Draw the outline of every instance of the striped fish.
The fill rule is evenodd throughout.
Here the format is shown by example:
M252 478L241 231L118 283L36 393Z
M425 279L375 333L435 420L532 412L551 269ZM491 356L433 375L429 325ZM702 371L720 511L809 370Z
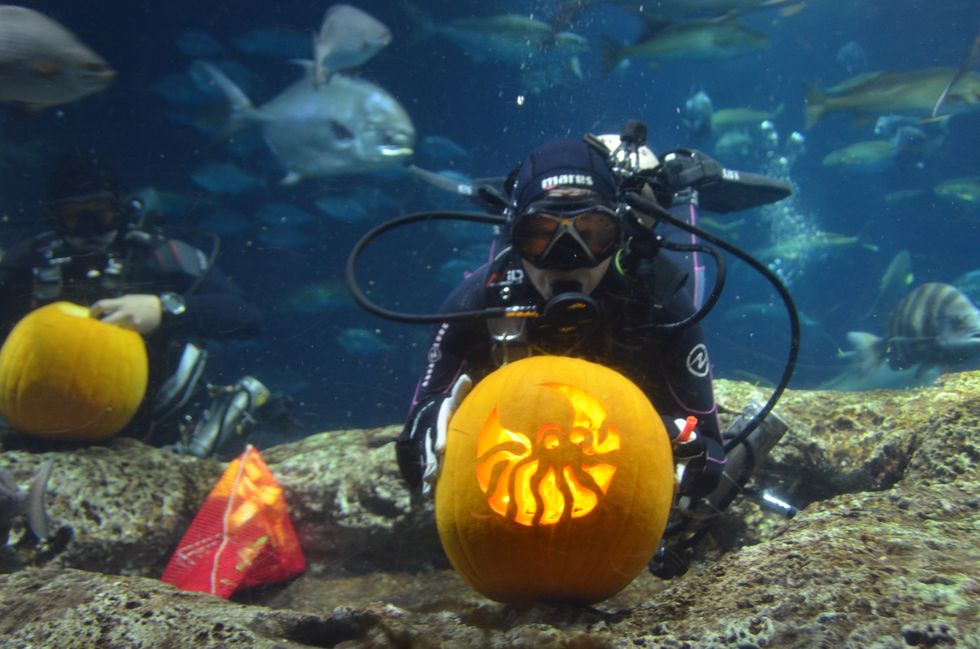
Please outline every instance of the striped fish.
M859 354L862 370L871 373L886 360L893 369L902 370L918 366L918 372L923 373L931 367L952 368L971 361L980 361L980 310L961 292L953 286L942 283L927 283L918 287L899 302L890 316L886 336L882 338L866 332L848 332L847 339Z

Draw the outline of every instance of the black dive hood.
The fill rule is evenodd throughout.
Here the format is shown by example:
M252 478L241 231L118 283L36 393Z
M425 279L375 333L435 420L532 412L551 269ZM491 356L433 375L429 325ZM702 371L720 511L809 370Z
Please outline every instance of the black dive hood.
M628 165L629 160L642 160L638 150L646 144L645 126L631 120L624 129L619 147L611 151L592 135L585 140L603 148L614 170L621 179L624 227L629 237L626 248L631 270L643 281L650 278L651 257L661 248L683 252L703 252L716 261L715 283L704 304L690 316L678 322L646 325L652 329L674 330L694 325L705 317L717 302L723 289L726 275L724 260L711 246L701 244L682 244L669 241L654 231L663 222L689 233L737 257L759 273L771 284L784 303L790 321L791 339L784 371L770 398L737 437L726 441L725 450L730 450L747 438L770 412L787 386L795 368L800 344L799 317L791 296L778 277L763 264L741 249L677 217L660 204L686 189L698 190L699 203L704 204L699 190L706 190L713 211L726 212L775 202L791 194L793 189L780 181L762 176L730 171L699 152L683 149L666 154L663 163L650 170ZM390 230L412 223L441 220L474 222L506 227L510 220L503 214L510 207L504 193L498 188L500 179L489 179L475 184L459 184L456 193L472 198L485 208L499 213L452 211L419 212L392 219L369 230L353 247L346 264L346 282L354 300L367 311L391 321L415 324L431 324L472 319L513 318L542 318L546 315L568 315L595 304L590 297L574 291L564 291L542 305L539 301L450 313L415 314L390 310L372 302L361 290L356 277L356 264L364 248L375 239ZM426 177L436 175L425 171L416 175L446 190L446 184ZM618 256L616 263L625 262Z

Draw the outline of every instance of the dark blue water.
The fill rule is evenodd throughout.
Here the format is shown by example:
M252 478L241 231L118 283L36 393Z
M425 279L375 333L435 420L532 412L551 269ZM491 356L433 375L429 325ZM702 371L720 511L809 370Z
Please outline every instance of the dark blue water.
M591 41L593 49L580 56L581 74L538 93L530 92L517 66L469 60L460 48L440 37L423 39L396 2L357 2L393 29L394 42L357 73L398 97L411 115L419 135L449 138L468 153L460 158L418 157L419 164L475 177L503 175L536 144L555 135L618 132L627 118L646 122L654 151L692 145L712 153L713 140L694 142L680 119L686 99L699 89L709 93L716 107L786 108L774 121L781 153L794 130L805 135L805 149L786 172L799 191L783 213L797 227L862 237L862 243L811 255L793 268L791 289L799 309L816 323L806 326L794 387L814 387L843 370L847 363L836 356L849 330L877 326L859 320L875 297L882 272L898 250L911 251L915 281L950 281L979 266L980 207L938 199L931 188L950 177L980 175L980 113L955 117L941 146L911 163L863 173L821 165L825 154L855 141L873 139L873 123L855 127L849 114L833 112L808 131L803 128L803 81L827 87L849 76L836 53L851 40L861 46L870 70L958 66L975 35L980 14L975 2L865 1L814 1L792 17L771 11L748 14L743 21L769 34L770 47L726 60L645 66L642 61L605 74L598 52L602 38L625 42L639 33L639 22L624 11L597 2L568 26ZM202 244L201 220L219 206L240 213L247 224L240 233L222 235L219 264L265 308L269 327L257 342L214 346L213 378L233 380L246 371L295 396L302 432L390 424L403 418L425 353L429 328L388 323L353 306L342 291L343 268L351 246L370 226L402 213L458 206L460 202L401 174L308 180L292 188L276 185L283 170L256 138L246 155L172 118L190 107L153 89L167 76L184 74L193 58L177 47L178 38L189 31L209 32L226 49L222 59L238 62L253 74L247 92L257 104L269 99L296 79L298 71L281 56L250 55L234 45L235 38L264 27L294 32L302 43L319 25L328 2L223 3L218 7L185 1L80 3L65 1L24 3L63 22L119 71L118 81L108 90L24 120L5 113L0 124L3 147L23 153L0 168L0 212L9 217L0 232L4 248L33 228L23 223L38 212L49 164L63 150L82 147L98 149L133 189L151 187L191 199L191 207L167 216L171 228ZM380 241L365 260L361 275L387 307L424 312L433 310L450 289L452 276L438 270L468 244L434 226L417 226ZM788 342L786 318L777 310L745 320L724 317L736 304L773 302L774 293L743 265L733 262L725 297L707 322L717 376L779 378ZM287 202L318 217L299 242L262 242L254 215L257 204ZM208 193L190 180L190 172L212 162L231 162L263 179L264 189L241 196ZM769 246L778 212L755 211L719 217L721 221L743 219L734 243L752 252ZM314 206L318 197L349 194L357 186L369 219L349 224L327 218ZM487 3L421 3L437 22L486 13ZM288 295L319 282L335 296L317 309L298 311ZM749 153L722 163L751 171L770 172L755 124ZM549 0L536 5L496 3L493 7L547 18L559 3ZM364 328L378 340L345 348L343 333ZM919 189L911 199L887 202L886 194Z

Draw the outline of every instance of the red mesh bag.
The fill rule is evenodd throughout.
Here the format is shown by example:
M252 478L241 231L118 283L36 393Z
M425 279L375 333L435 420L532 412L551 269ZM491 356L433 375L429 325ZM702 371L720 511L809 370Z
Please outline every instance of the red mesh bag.
M305 559L288 515L282 489L255 448L249 445L242 455L232 462L204 502L171 558L162 577L163 581L184 590L205 592L228 598L238 589L287 580L305 571Z

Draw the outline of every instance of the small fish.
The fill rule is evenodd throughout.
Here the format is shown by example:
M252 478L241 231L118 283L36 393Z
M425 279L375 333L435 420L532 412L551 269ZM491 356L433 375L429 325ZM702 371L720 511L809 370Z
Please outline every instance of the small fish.
M850 171L869 173L880 172L891 166L899 153L899 149L894 142L887 140L871 140L857 142L833 151L825 156L822 161L824 167L840 167Z
M777 259L788 260L800 259L813 254L859 245L871 251L877 251L878 247L865 241L861 235L845 235L817 230L818 231L799 234L778 242L760 251L753 253L758 259L768 263Z
M330 7L327 11L320 30L313 38L314 61L313 84L318 86L328 81L335 72L355 68L365 63L391 42L392 36L390 30L382 23L366 12L347 4L338 4Z
M980 310L961 292L951 285L942 283L927 283L916 288L898 303L890 316L884 338L866 332L852 331L847 334L848 341L858 353L860 368L867 373L871 373L886 360L892 369L902 370L917 366L922 373L932 367L955 368L966 362L980 360Z
M805 5L804 0L657 0L653 2L638 2L634 0L616 3L628 10L638 13L647 13L668 20L682 20L694 18L715 18L735 14L740 14L769 9L780 9L783 16L790 16L802 10ZM560 26L569 23L580 13L601 0L563 0L556 13L555 24Z
M968 206L980 206L980 176L969 176L949 179L935 186L932 190L936 195L946 199L958 202Z
M369 356L392 350L393 346L383 341L379 336L377 331L373 331L361 328L350 328L342 331L340 335L336 338L336 342L349 354L361 356Z
M767 46L770 39L766 34L741 23L733 15L719 18L697 19L674 22L657 21L651 20L646 35L634 44L621 46L606 40L603 46L603 66L607 71L613 69L623 61L629 59L642 60L652 65L680 61L715 61L728 59Z
M583 53L588 49L588 40L576 33L557 31L548 23L523 15L506 13L482 17L463 17L441 24L435 23L417 7L404 0L401 6L420 30L422 36L438 35L453 43L475 62L487 62L506 65L525 65L531 62L538 63L543 58L560 58L568 60L575 55Z
M750 134L742 130L732 130L724 133L718 139L713 147L713 153L721 159L726 160L730 160L749 157L755 149L756 145L755 141Z
M774 120L782 115L785 105L780 103L774 110L770 111L748 107L739 107L715 110L711 115L710 123L712 131L716 136L729 130L747 127L757 127L766 120Z
M306 284L288 293L277 306L287 312L313 314L317 314L343 307L353 306L354 303L346 286L342 281L332 278Z
M364 207L360 204L356 198L349 196L345 196L325 195L317 198L314 202L317 208L332 220L347 223L357 223L368 219L368 214Z
M856 124L886 114L909 115L927 119L936 100L956 73L954 68L936 67L908 71L881 71L858 75L824 91L811 84L806 84L806 127L810 128L828 112L839 111L848 111L857 114ZM950 115L980 110L980 74L971 71L964 73L947 94L944 102Z
M113 80L116 73L104 59L78 40L76 36L60 24L43 14L28 8L10 5L0 5L0 102L11 102L25 107L28 111L37 112L47 107L70 102L105 89Z
M313 62L302 62L307 74L266 104L256 107L239 87L214 65L199 61L192 65L199 75L207 75L224 94L231 106L230 131L253 125L261 130L266 143L288 172L280 184L293 185L306 178L377 172L400 164L413 153L415 130L409 115L397 100L376 84L337 73L328 82L315 88L311 80Z
M258 221L269 226L286 226L297 227L314 223L316 219L306 211L301 208L289 203L279 202L261 204L257 209L255 214Z
M258 179L236 165L229 163L215 163L204 165L191 172L191 178L195 184L210 191L224 194L239 195L260 187L260 183Z
M28 528L39 540L50 536L50 524L44 505L47 483L53 467L53 459L48 459L37 471L26 492L21 489L11 474L6 469L0 469L0 546L6 545L13 520L20 516L24 517Z

